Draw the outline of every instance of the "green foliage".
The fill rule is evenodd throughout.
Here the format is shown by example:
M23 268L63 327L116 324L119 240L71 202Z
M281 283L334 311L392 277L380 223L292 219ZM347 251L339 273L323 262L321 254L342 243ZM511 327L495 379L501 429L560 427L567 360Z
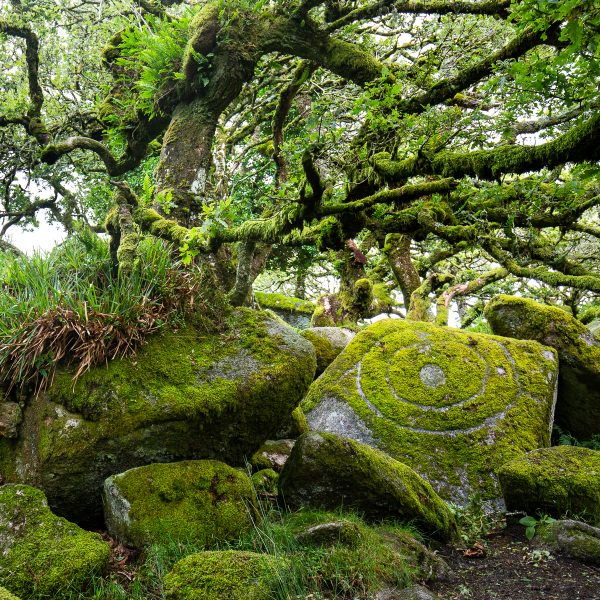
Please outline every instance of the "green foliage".
M132 26L122 32L122 40L119 46L121 55L117 60L117 64L125 69L124 79L127 84L131 81L132 72L135 73L135 89L137 94L128 101L136 103L138 109L151 118L163 114L160 105L161 95L168 93L175 83L183 77L180 71L185 47L188 39L188 28L193 14L190 10L178 19L163 20L149 15L141 27Z
M450 506L455 516L457 523L459 532L459 536L463 544L467 547L471 547L477 542L481 542L486 536L502 527L504 523L504 519L503 514L498 511L491 508L489 504L484 502L480 494L475 494L470 496L466 505L462 506L456 504L450 503Z
M86 231L69 239L47 256L37 254L30 258L4 254L0 266L0 277L3 287L0 297L0 367L5 381L9 386L43 388L50 384L56 365L62 361L78 365L76 377L93 365L130 352L148 335L169 324L180 321L193 304L192 300L203 274L197 269L186 272L172 259L173 248L155 239L144 239L138 247L137 259L130 274L116 273L111 264L107 242Z
M554 434L558 436L558 445L578 446L595 450L600 450L600 434L595 434L588 440L580 440L573 436L568 432L563 431L561 428L555 425L554 428Z
M532 540L536 533L536 529L538 526L542 526L550 524L557 520L545 514L540 514L538 519L532 516L526 516L520 519L518 522L526 527L525 534L528 540Z

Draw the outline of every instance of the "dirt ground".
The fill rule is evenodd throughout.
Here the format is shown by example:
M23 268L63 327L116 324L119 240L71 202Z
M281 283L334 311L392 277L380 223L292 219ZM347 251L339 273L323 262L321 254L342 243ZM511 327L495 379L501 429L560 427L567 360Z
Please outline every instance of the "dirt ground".
M456 574L456 579L452 582L432 584L427 586L445 600L600 600L600 567L586 564L542 550L526 540L523 526L515 524L487 537L481 548L472 549L471 554L485 554L481 556L466 557L463 550L446 547L439 551Z

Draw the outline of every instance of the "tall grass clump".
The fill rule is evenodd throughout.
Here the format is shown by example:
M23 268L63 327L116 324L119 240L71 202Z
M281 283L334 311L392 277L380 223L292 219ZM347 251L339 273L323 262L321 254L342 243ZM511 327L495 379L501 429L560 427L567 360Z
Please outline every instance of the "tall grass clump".
M146 238L139 245L137 259L131 272L121 274L111 263L108 243L90 231L71 238L47 255L37 254L31 257L3 255L0 265L0 371L6 389L19 388L38 393L51 384L56 366L61 363L75 366L75 380L90 367L131 353L151 334L167 325L179 322L189 313L200 314L208 328L211 321L220 319L215 306L202 298L211 287L206 282L207 274L199 267L184 268L173 258L175 254L170 246L154 238Z

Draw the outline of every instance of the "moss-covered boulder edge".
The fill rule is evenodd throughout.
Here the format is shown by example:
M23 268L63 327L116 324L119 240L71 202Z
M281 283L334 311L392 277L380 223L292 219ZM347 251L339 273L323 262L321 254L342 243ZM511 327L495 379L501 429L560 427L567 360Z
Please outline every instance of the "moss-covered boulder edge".
M505 464L497 471L508 510L521 511L534 515L543 513L558 517L568 514L588 518L595 522L600 522L600 451L571 446L557 446L535 450Z
M310 326L310 320L315 309L315 304L309 301L298 298L277 293L254 292L254 298L256 302L261 309L272 311L290 325L299 329L305 329Z
M494 333L521 339L531 339L556 349L560 364L555 422L563 430L582 440L588 440L595 434L600 434L600 340L582 323L560 308L541 304L527 298L499 295L489 302L485 310L485 315Z
M250 528L256 516L254 512L255 494L249 477L244 473L221 462L212 460L161 463L135 468L107 479L104 484L103 496L105 520L109 533L123 543L138 548L152 544L160 544L166 539L175 542L191 542L199 546L209 547L215 544L235 539Z
M313 347L291 328L264 313L239 308L228 317L225 331L213 334L203 333L190 324L152 338L132 359L112 361L107 368L95 368L81 376L74 387L71 371L59 370L49 391L30 402L25 409L18 439L0 439L0 474L8 481L29 483L45 490L51 507L58 513L82 524L98 522L102 514L101 491L104 480L111 475L152 463L206 458L222 460L232 465L240 465L284 424L305 393L314 376L316 361Z
M382 452L354 440L323 432L309 432L299 438L280 475L279 482L279 501L294 510L305 507L329 510L348 508L364 513L365 517L377 520L390 518L413 523L423 531L437 538L447 540L456 536L456 524L452 513L429 484L416 474L410 467L395 460Z
M555 351L538 343L472 333L430 324L388 319L380 321L361 331L312 386L301 405L313 430L331 432L366 443L409 465L430 483L443 498L464 505L472 494L477 493L486 501L500 503L501 494L494 471L507 461L533 449L549 445L557 376L557 359Z
M30 486L15 484L8 484L0 487L0 584L13 593L24 598L37 597L52 597L63 590L75 591L82 588L94 574L101 574L109 564L110 548L98 534L85 531L63 518L55 516L49 509L44 492Z

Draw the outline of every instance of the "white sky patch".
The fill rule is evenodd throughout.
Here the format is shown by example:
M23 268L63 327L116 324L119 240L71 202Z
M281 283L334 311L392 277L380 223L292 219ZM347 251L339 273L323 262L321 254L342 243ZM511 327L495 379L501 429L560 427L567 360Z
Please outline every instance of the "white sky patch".
M47 211L41 211L38 214L39 226L30 231L23 230L16 226L11 228L7 234L6 239L20 250L29 255L33 255L36 251L43 252L47 252L66 238L66 232L60 224L56 223L50 224L47 219Z

